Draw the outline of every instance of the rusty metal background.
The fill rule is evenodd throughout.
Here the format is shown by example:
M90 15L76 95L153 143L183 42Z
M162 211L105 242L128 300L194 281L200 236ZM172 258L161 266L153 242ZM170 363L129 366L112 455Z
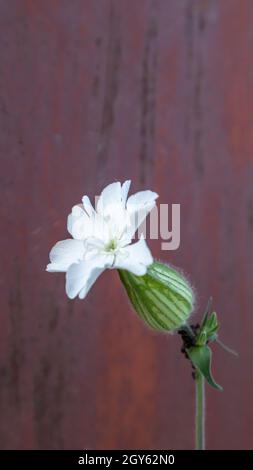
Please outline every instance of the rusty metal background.
M155 255L183 268L198 291L198 306L201 311L211 293L222 324L221 331L222 339L241 353L237 360L215 347L214 377L224 386L224 393L208 390L207 418L208 422L207 448L253 448L253 384L252 367L253 343L253 2L249 0L0 0L0 89L1 227L0 417L0 445L1 449L151 448L193 448L194 389L188 365L179 353L180 343L178 337L155 334L146 329L130 309L116 272L107 272L97 283L85 301L68 301L64 291L64 276L44 273L49 250L56 241L66 237L66 214L83 194L98 194L104 185L116 179L133 179L133 191L148 187L159 192L161 203L180 203L182 212L182 243L177 252L161 252L160 241L151 242Z

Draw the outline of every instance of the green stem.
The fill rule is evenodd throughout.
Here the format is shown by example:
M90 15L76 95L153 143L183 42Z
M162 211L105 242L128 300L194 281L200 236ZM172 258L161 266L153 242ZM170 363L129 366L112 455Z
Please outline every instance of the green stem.
M195 423L196 429L195 428L196 434L196 450L205 450L205 381L204 377L200 371L196 369L196 419Z

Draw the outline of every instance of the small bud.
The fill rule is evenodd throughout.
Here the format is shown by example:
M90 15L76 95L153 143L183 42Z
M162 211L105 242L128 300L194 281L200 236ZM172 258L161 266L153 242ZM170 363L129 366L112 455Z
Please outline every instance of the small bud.
M199 346L205 345L207 341L207 335L205 330L202 331L198 334L196 344Z
M125 270L119 270L120 279L124 285L131 302L137 313L151 328L158 330L172 331L176 330L186 322L193 310L194 296L192 289L184 277L174 269L160 262L155 262L148 267L147 273L143 276L137 276Z

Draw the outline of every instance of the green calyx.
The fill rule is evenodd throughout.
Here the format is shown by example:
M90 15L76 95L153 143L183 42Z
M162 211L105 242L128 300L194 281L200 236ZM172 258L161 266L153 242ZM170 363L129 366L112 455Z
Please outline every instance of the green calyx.
M129 298L135 310L148 326L156 330L168 331L172 331L176 330L186 322L192 312L194 304L194 295L191 287L185 278L173 268L162 263L155 261L148 269L144 276L137 276L125 270L119 270L120 278L127 292Z
M195 368L202 374L209 385L219 390L222 390L222 387L216 383L212 375L211 367L212 361L212 352L208 344L213 341L217 340L217 333L219 326L216 313L211 311L212 303L212 299L209 299L207 307L202 319L201 324L195 327L194 337L190 339L191 345L185 348L185 351L188 357Z

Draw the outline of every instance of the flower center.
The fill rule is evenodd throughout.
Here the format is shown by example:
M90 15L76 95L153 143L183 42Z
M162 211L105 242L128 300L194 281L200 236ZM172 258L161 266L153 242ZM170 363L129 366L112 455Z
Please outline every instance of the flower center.
M117 241L114 239L110 240L105 246L105 251L110 252L114 252L117 248Z

